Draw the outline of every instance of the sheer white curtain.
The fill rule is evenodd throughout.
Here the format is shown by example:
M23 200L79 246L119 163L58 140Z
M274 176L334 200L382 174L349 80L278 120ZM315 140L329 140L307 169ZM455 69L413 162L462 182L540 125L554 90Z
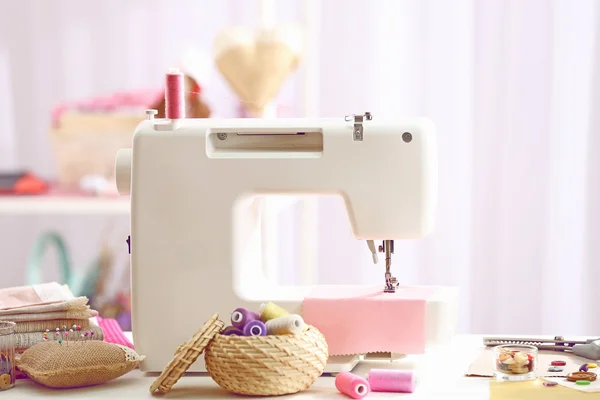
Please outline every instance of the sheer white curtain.
M318 56L318 87L311 100L321 116L342 118L347 114L371 111L375 118L398 115L428 116L437 124L440 152L440 189L436 232L427 239L397 243L393 269L404 283L456 285L462 289L460 331L545 334L597 334L600 330L599 313L588 312L600 299L595 283L600 281L600 161L600 118L595 113L600 107L600 63L598 2L594 0L371 0L331 0L319 2L319 38L308 44L309 55ZM47 175L54 168L46 133L49 107L64 98L84 96L104 91L152 84L189 43L208 53L215 32L232 23L255 24L258 2L238 1L145 0L90 2L67 0L49 2L0 0L0 160L3 165L24 165ZM337 198L318 201L317 245L318 281L328 283L381 283L383 265L373 266L366 244L353 240L342 204ZM11 271L10 279L0 279L1 284L18 284L29 243L40 227L59 227L72 241L76 260L86 260L98 241L87 231L100 229L106 221L100 217L76 218L2 216L0 221L2 272ZM300 207L281 212L279 220L279 280L298 281L301 255ZM302 115L304 66L284 88L278 102L290 105L292 115ZM226 85L216 75L206 94L218 113L229 116L236 105ZM302 9L302 1L277 1L279 18L294 21Z
M462 291L460 330L478 332L568 334L599 334L600 320L596 313L583 312L600 299L597 287L600 275L600 163L600 127L598 93L600 89L600 17L597 1L541 0L465 0L393 1L368 2L342 7L332 2L324 2L325 24L321 44L321 112L329 116L370 110L375 117L401 114L427 116L437 123L440 158L440 186L436 233L426 239L397 245L394 267L399 279L408 283L458 285ZM371 267L369 254L362 243L352 244L348 235L332 222L343 219L340 204L323 205L322 243L333 253L323 262L328 268L328 280L342 280L332 275L350 269L357 280L379 282L383 269Z

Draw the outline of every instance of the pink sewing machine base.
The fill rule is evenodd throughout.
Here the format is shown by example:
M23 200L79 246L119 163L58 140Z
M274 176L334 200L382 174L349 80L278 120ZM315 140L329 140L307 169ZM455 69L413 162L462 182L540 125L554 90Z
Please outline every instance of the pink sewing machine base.
M331 356L348 355L382 352L406 354L421 354L425 352L426 340L425 318L427 301L434 293L433 288L412 286L399 287L395 293L383 293L381 286L317 286L303 301L302 315L306 323L316 327L326 338Z

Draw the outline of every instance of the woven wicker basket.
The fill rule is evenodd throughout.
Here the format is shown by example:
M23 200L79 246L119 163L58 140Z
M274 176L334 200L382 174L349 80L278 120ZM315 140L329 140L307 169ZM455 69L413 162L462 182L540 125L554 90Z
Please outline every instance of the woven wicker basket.
M209 344L205 353L205 362L208 373L216 383L229 392L243 395L266 396L293 394L309 388L323 372L328 359L328 348L324 336L315 328L311 326L307 331L296 335L286 335L251 337L225 336L218 333Z
M58 183L62 186L69 188L78 188L81 179L87 175L100 175L110 181L114 180L114 168L117 151L121 148L128 148L132 147L133 134L138 124L143 120L143 116L137 115L102 114L68 113L61 117L60 125L52 128L50 134L58 170Z

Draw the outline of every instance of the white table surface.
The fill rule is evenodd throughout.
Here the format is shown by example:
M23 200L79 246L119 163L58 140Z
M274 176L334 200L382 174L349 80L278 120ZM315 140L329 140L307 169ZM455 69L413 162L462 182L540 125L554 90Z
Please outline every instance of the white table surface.
M149 392L149 387L158 374L147 375L137 369L115 380L99 386L64 390L51 390L36 384L29 380L18 380L16 386L8 391L0 393L0 400L7 399L15 400L43 398L72 399L132 399L193 399L246 398L227 393L222 389L208 376L201 374L195 374L183 376L166 396L152 396ZM370 393L366 399L407 397L413 399L458 399L464 400L473 399L490 399L490 379L485 378L465 377L464 373L482 347L482 336L458 336L452 345L436 354L425 355L427 366L418 375L419 382L414 394L382 393ZM312 387L302 393L276 398L283 399L350 399L336 391L333 377L320 377ZM353 372L359 374L366 374L371 367L382 368L391 363L377 364L365 362L358 365Z

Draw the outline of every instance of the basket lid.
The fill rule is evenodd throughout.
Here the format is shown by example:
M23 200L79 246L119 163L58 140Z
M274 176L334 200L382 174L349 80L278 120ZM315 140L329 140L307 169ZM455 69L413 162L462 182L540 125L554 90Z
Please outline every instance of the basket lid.
M224 323L218 319L218 314L214 314L211 318L206 321L202 328L198 330L192 338L187 342L179 346L175 353L174 358L169 362L160 375L153 383L150 388L150 393L154 394L157 390L164 394L169 392L172 387L183 375L204 351L207 346L214 336L224 328Z

